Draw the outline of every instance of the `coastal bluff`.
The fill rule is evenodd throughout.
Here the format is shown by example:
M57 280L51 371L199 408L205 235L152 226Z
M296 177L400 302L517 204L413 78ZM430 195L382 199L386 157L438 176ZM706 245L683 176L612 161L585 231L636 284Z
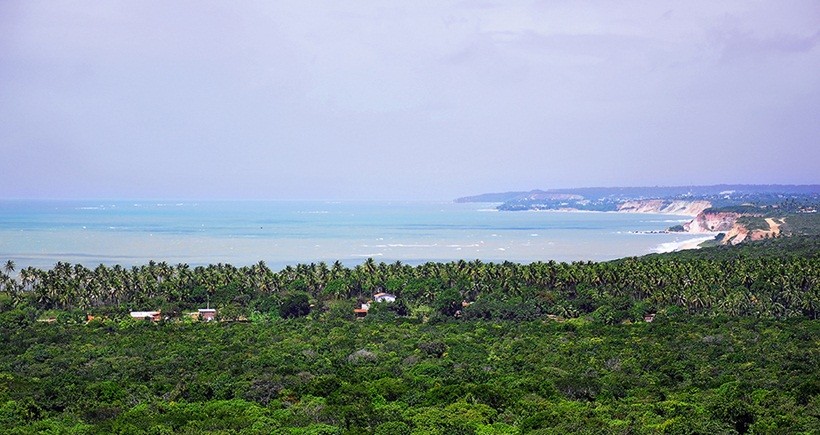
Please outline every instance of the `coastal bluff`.
M723 233L717 239L721 245L735 245L748 240L752 241L781 236L781 227L786 221L785 217L778 218L764 217L760 213L740 212L707 209L700 213L693 219L682 226L683 232L696 234L717 233Z
M732 229L735 225L737 220L741 215L740 213L723 211L701 211L696 217L689 222L683 225L684 232L695 233L725 232Z
M820 209L820 185L782 185L774 184L760 185L721 184L702 186L595 187L499 192L458 198L454 202L493 202L496 209L502 211L581 211L664 214L692 217L688 222L668 228L665 232L713 235L716 239L713 243L725 245L798 234L815 234L820 226L820 219L816 218Z
M652 200L641 200L625 201L619 206L617 211L621 212L644 213L651 213L668 214L692 216L697 216L713 205L709 201L701 200L690 201L682 200L670 200L654 199Z

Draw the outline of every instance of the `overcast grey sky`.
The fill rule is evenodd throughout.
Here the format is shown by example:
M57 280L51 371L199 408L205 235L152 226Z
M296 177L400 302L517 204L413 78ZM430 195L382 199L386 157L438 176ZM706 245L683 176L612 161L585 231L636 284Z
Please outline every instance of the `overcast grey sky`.
M327 1L62 1L2 0L0 12L0 198L198 198L343 199L447 199L480 192L560 187L737 183L819 183L820 160L820 1L803 1L457 1Z

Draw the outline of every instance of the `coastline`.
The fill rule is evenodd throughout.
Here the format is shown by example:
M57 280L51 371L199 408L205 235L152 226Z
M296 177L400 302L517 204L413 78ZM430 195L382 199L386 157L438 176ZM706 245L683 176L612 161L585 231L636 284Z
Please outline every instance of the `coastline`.
M661 215L682 217L686 217L692 219L698 215L689 214L671 213L656 210L650 211L618 210L587 210L568 208L558 208L556 209L536 209L514 210L509 210L495 209L495 211L512 212L518 213L522 212L539 213L591 213L614 214L648 215ZM479 211L491 211L488 209L482 209Z
M657 215L684 218L693 218L697 215L686 214L668 213L660 211L616 210L598 211L600 210L584 210L569 208L560 208L556 209L540 209L514 210L517 211L543 213L592 213L615 214L648 215ZM712 240L719 234L717 231L712 233L696 233L699 235L684 240L661 243L651 251L657 253L666 253L694 249L699 249L701 243ZM635 231L634 234L673 234L667 230L654 230L652 231ZM500 210L496 209L496 211L513 211L511 210ZM485 208L481 211L488 211Z
M680 241L668 242L660 244L654 251L656 253L664 253L675 252L683 250L696 249L700 248L700 244L706 241L713 240L718 233L707 233L710 235L704 235L702 232L700 236Z
M29 266L48 269L61 261L93 268L100 264L136 267L150 261L204 265L221 262L238 266L254 264L261 260L274 267L325 261L356 265L369 256L388 263L396 261L415 264L476 259L488 262L577 261L606 261L655 252L660 243L689 239L688 235L659 234L636 237L627 234L660 231L673 224L665 219L687 219L683 215L565 210L528 213L481 212L490 207L474 204L424 203L400 204L393 203L259 202L232 202L184 203L171 209L147 202L113 201L100 208L97 201L72 201L59 203L15 204L0 209L0 258L11 259L21 268Z

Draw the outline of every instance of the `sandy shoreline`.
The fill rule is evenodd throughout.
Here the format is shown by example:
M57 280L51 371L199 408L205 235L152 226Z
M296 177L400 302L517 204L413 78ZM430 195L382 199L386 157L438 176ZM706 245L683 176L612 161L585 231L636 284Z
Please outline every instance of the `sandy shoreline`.
M700 236L680 241L669 242L660 244L655 250L656 253L663 253L672 252L690 249L699 249L700 244L706 241L713 240L718 233L710 233L706 235L702 234Z
M720 233L698 233L697 237L692 233L692 237L684 240L662 243L655 248L652 252L659 253L665 253L693 249L699 249L699 245L706 241L712 240ZM687 218L687 220L681 220L678 222L685 222L696 215L677 214L661 212L631 211L623 211L617 210L605 211L569 209L559 209L541 209L519 210L524 212L547 213L603 213L643 215L658 215L681 218ZM659 230L655 231L637 231L634 233L653 234L670 234L669 230ZM482 209L479 211L503 211L496 209ZM684 235L689 233L679 233Z

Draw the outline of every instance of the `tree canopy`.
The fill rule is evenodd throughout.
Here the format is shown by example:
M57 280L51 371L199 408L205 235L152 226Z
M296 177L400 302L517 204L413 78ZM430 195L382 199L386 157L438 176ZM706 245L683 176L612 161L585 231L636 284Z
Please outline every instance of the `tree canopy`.
M50 270L23 269L0 278L0 425L8 433L181 433L376 434L661 433L815 433L820 431L820 349L817 345L820 269L816 238L771 240L740 247L623 259L604 263L486 263L474 261L412 265L366 262L350 269L338 263L289 266L275 273L262 263L242 268L224 264L192 267L155 262L132 268L59 264ZM355 320L351 311L383 290L396 294L397 303L375 303L365 320ZM183 313L209 303L218 308L220 322L197 322ZM158 322L129 319L127 312L133 309L159 309L165 316Z

